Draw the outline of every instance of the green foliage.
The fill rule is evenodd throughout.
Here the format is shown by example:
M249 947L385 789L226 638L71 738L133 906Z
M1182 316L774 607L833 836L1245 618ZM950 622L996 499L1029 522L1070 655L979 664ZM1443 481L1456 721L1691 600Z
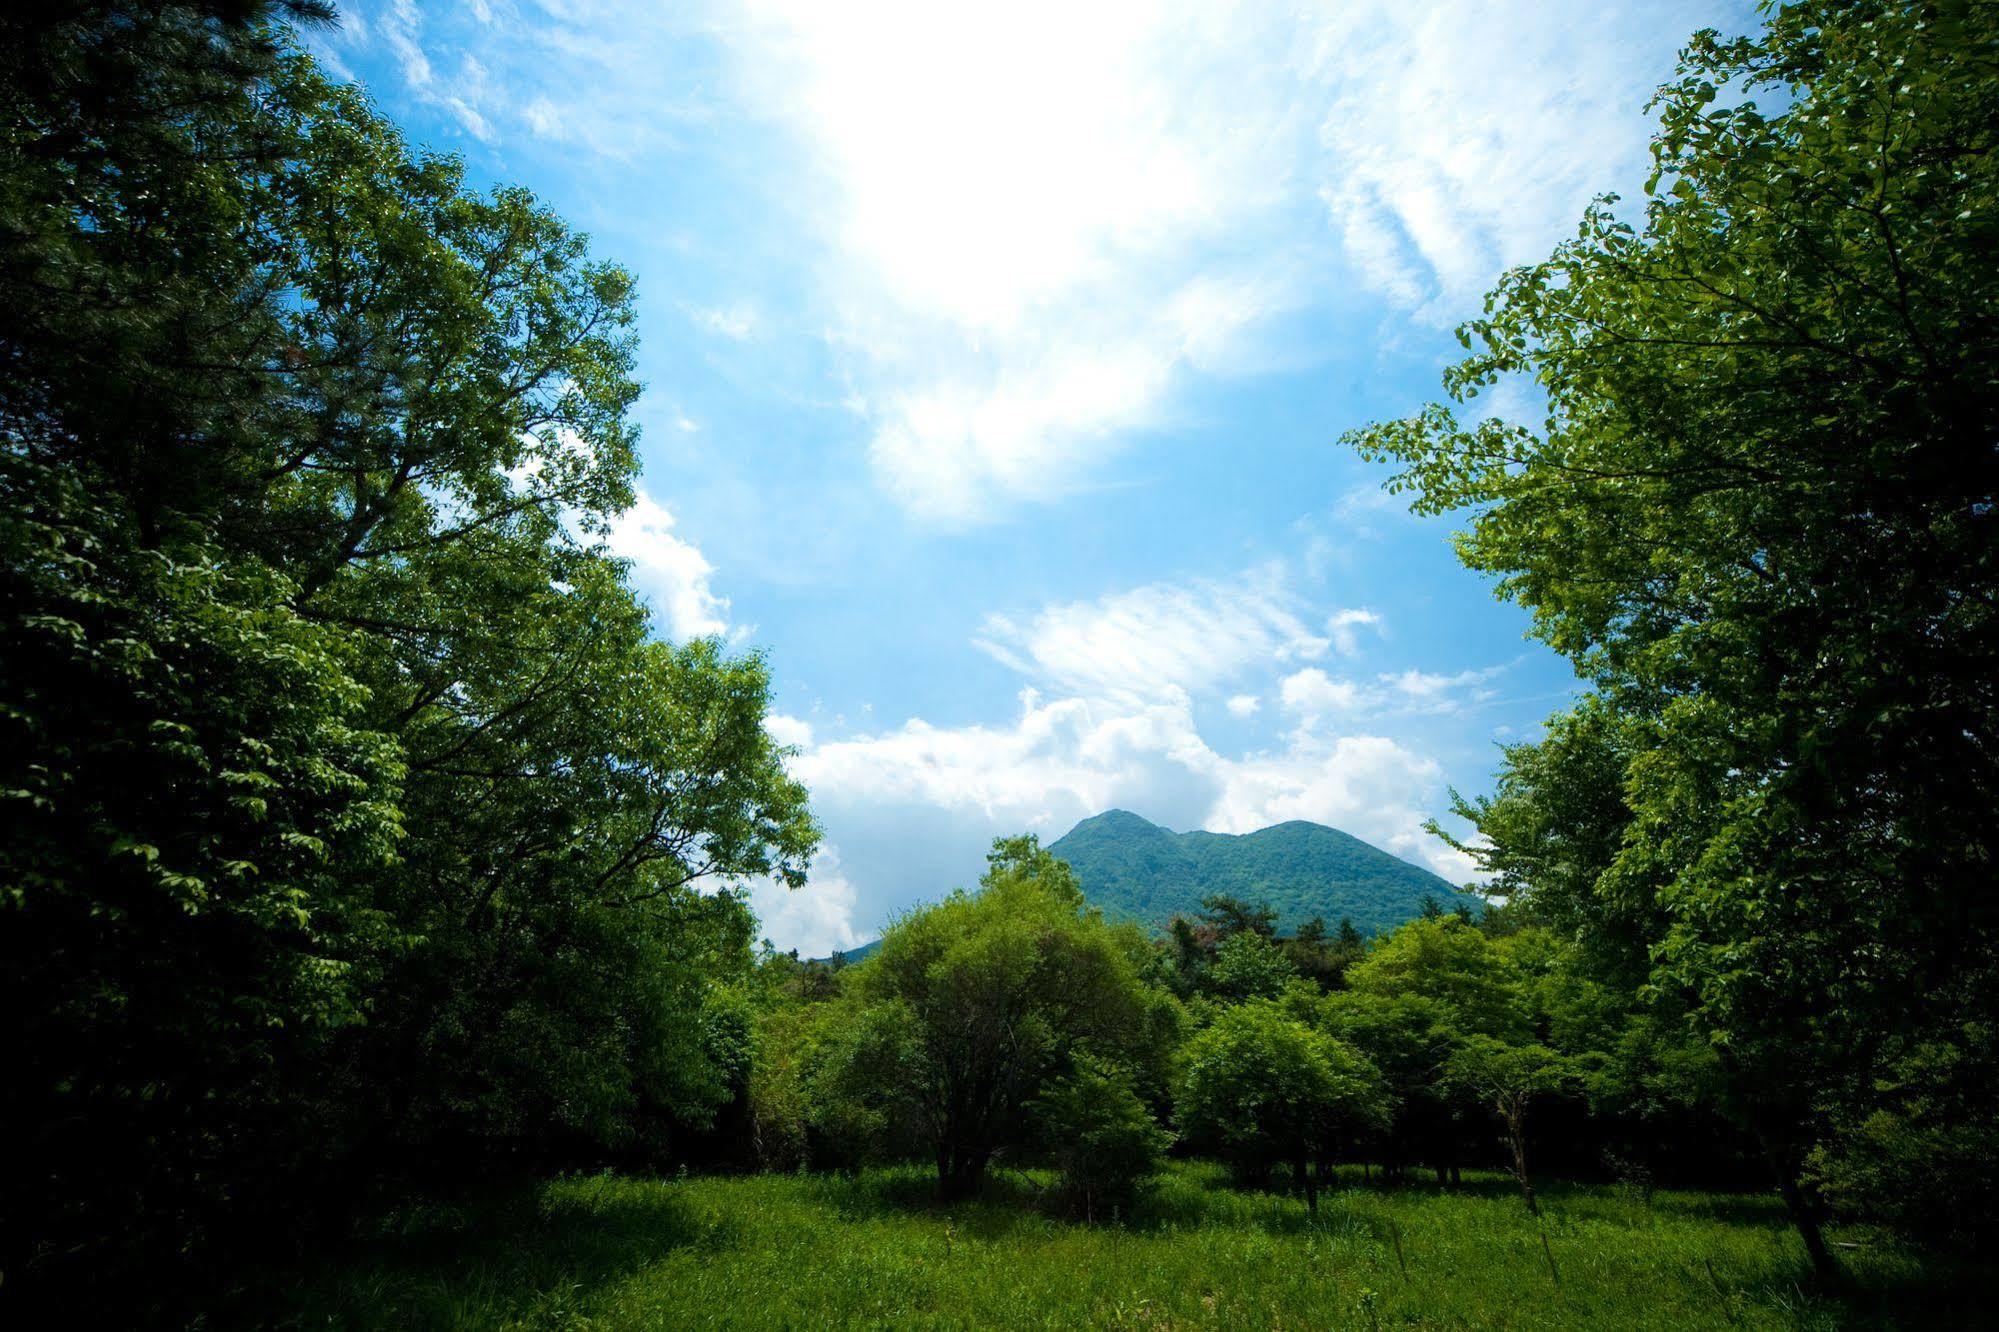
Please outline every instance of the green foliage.
M1260 933L1244 932L1229 936L1218 948L1206 976L1207 983L1217 995L1235 1001L1278 998L1289 983L1298 978L1297 969L1282 950Z
M856 1021L882 1033L880 1040L856 1043L835 1080L881 1103L875 1112L911 1117L936 1156L939 1190L949 1198L975 1192L993 1155L1022 1135L1022 1107L1085 1050L1142 1064L1163 1062L1159 1009L1141 981L1140 967L1150 950L1134 926L1113 927L1085 906L1072 872L1031 836L996 841L981 888L911 912L893 924L873 956L849 973Z
M1113 919L1131 919L1157 929L1177 915L1195 916L1212 896L1276 912L1272 925L1290 930L1314 917L1349 918L1366 933L1388 930L1417 915L1426 896L1451 905L1467 899L1443 879L1336 830L1304 822L1286 823L1238 837L1206 832L1172 833L1126 811L1111 811L1083 821L1049 848L1073 866L1089 900Z
M1884 1069L1870 1102L1843 1110L1846 1116L1807 1162L1808 1173L1840 1215L1884 1221L1907 1234L1974 1249L1991 1243L1995 1217L1999 1217L1999 1120L1991 1111L1999 1101L1999 1061L1993 1024L1982 1017L1969 1019L1906 1053Z
M1031 1105L1059 1177L1070 1207L1089 1221L1130 1208L1149 1178L1156 1173L1172 1137L1158 1125L1144 1101L1137 1095L1129 1072L1118 1066L1086 1055L1077 1057L1070 1072L1054 1081Z
M543 1164L660 1153L743 1093L746 1022L721 995L748 975L752 922L739 895L699 893L702 878L800 880L818 834L763 725L770 693L764 664L706 643L662 644L600 535L633 495L632 281L523 190L469 191L457 160L411 150L357 90L325 80L273 20L316 16L317 4L35 5L0 20L0 300L10 313L0 371L0 871L0 998L12 1014L1 1108L10 1139L0 1253L8 1273L198 1247L219 1218L248 1232L290 1224L302 1193L331 1215L369 1178L510 1159Z
M301 1086L294 1065L363 1020L378 960L399 938L372 885L399 843L398 794L405 772L396 746L366 725L368 693L354 678L354 654L338 635L297 615L282 577L208 547L136 550L107 511L65 475L10 457L0 472L0 932L0 1000L8 1013L8 1076L0 1107L14 1143L4 1181L9 1221L49 1236L87 1234L118 1213L140 1242L165 1242L184 1215L231 1201L233 1160L244 1153L296 1166L310 1149L278 1123Z
M1461 1030L1503 1037L1523 1032L1527 1017L1521 1006L1517 972L1504 952L1475 928L1451 915L1417 919L1376 942L1365 959L1348 972L1349 987L1362 994L1417 997L1434 1001L1449 1010L1453 1021Z
M1988 892L1999 791L1999 601L1990 438L1999 415L1999 330L1988 316L1999 293L1999 50L1989 6L1964 0L1802 0L1770 10L1767 31L1741 40L1700 33L1655 101L1660 126L1641 224L1601 201L1547 261L1509 273L1461 335L1471 353L1445 380L1460 403L1512 376L1530 377L1547 402L1539 422L1461 421L1445 406L1353 435L1364 455L1393 461L1421 512L1468 511L1460 555L1534 613L1537 634L1572 659L1599 694L1539 748L1508 755L1514 779L1480 821L1503 874L1530 876L1606 953L1642 965L1649 989L1685 1006L1729 1069L1733 1096L1788 1181L1825 1135L1863 1122L1884 1071L1999 999L1999 903ZM1810 1201L1790 1189L1809 1232Z
M1353 1049L1288 1017L1276 1005L1254 1002L1227 1009L1187 1043L1174 1110L1183 1134L1192 1142L1219 1151L1246 1180L1262 1182L1279 1163L1294 1165L1303 1183L1305 1166L1386 1123L1389 1102L1379 1074L1369 1061Z

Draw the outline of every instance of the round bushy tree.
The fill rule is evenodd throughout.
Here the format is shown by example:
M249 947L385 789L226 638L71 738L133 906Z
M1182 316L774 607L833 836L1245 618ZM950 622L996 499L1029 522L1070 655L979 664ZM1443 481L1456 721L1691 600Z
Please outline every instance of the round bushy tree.
M1194 1143L1219 1151L1244 1182L1265 1183L1276 1163L1288 1162L1316 1208L1318 1179L1307 1170L1312 1161L1323 1162L1339 1143L1382 1126L1388 1117L1388 1097L1379 1074L1365 1057L1348 1046L1289 1017L1273 1004L1254 1002L1224 1010L1213 1024L1188 1043L1175 1109L1183 1133Z
M1131 1072L1113 1062L1082 1055L1068 1074L1054 1082L1033 1104L1044 1137L1062 1177L1063 1191L1071 1207L1090 1221L1109 1208L1129 1206L1156 1168L1172 1137L1160 1127L1134 1088Z

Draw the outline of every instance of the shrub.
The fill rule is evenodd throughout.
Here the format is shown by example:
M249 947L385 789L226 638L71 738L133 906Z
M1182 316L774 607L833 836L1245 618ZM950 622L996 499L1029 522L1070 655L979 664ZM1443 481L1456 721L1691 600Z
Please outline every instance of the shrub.
M1172 1138L1154 1120L1134 1088L1130 1073L1115 1063L1080 1055L1071 1072L1051 1085L1034 1103L1035 1114L1062 1178L1063 1195L1071 1209L1092 1220L1107 1208L1130 1206L1156 1170Z

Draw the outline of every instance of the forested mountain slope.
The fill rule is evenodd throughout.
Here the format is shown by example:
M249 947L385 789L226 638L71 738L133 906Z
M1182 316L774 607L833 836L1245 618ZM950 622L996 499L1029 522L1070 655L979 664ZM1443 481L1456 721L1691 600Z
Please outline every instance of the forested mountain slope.
M1430 899L1448 911L1465 901L1477 908L1478 899L1437 876L1336 829L1298 820L1240 835L1207 832L1174 833L1128 811L1114 810L1084 820L1049 848L1074 868L1090 901L1110 915L1161 926L1176 913L1196 913L1204 896L1220 893L1278 909L1280 929L1289 930L1317 915L1332 924L1345 916L1366 933L1388 930L1418 915Z

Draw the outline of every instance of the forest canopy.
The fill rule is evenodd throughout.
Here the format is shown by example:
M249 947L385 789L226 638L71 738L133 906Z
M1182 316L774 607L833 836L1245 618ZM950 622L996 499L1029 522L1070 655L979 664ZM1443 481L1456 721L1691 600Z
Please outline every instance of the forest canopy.
M762 662L707 641L663 643L599 535L633 496L632 280L523 190L471 191L456 160L411 149L355 89L328 80L273 22L317 20L319 6L103 4L19 10L0 22L0 298L9 312L0 367L0 789L0 984L8 1021L6 1263L183 1246L225 1215L240 1230L309 1187L336 1195L359 1176L499 1155L555 1163L633 1149L707 1123L737 1077L705 1015L751 960L752 921L740 897L696 891L703 877L800 879L817 831L763 724L770 689Z

